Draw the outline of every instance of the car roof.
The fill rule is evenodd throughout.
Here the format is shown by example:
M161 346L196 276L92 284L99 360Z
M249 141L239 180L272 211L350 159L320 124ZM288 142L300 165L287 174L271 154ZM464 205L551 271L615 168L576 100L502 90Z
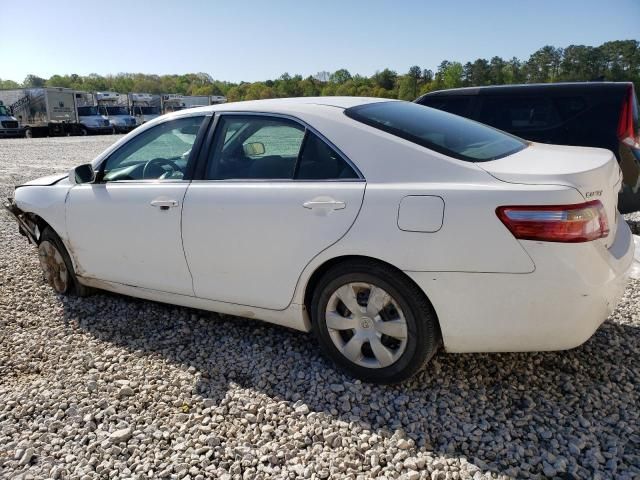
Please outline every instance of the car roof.
M343 110L348 108L365 104L388 101L396 101L385 98L363 97L333 96L324 96L322 97L298 97L256 100L233 102L202 107L190 108L181 112L199 112L234 111L261 112L269 112L276 113L284 109L288 112L293 113L298 110L303 111L308 111L308 107L313 105L335 107Z
M590 92L620 90L627 88L632 83L628 82L601 82L574 82L552 83L525 84L503 85L497 85L478 87L468 87L440 90L427 93L419 98L430 96L476 95L511 94L526 93L577 92L581 92L585 93Z

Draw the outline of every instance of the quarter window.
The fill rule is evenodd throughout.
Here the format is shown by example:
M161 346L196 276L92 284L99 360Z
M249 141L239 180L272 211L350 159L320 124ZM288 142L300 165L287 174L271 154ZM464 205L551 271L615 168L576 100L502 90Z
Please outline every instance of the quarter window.
M138 135L114 152L103 164L103 168L101 174L104 181L157 179L155 180L179 180L183 178L186 171L188 159L204 116L195 116L171 120L160 124Z
M302 180L354 179L358 179L358 176L351 166L333 149L312 132L309 132L305 142L295 178Z

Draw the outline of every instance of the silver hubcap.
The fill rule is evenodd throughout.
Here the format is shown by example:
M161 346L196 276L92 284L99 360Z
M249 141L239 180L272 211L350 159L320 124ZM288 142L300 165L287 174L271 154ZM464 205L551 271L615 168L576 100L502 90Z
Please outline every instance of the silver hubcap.
M39 259L44 275L45 279L58 293L62 293L66 292L68 285L68 272L63 258L57 248L50 242L45 240L41 242L38 248L39 254Z
M407 342L407 326L405 317L397 302L383 289L374 285L365 283L349 283L339 288L330 296L325 313L328 331L333 343L342 354L353 363L368 368L382 368L394 364L405 351Z

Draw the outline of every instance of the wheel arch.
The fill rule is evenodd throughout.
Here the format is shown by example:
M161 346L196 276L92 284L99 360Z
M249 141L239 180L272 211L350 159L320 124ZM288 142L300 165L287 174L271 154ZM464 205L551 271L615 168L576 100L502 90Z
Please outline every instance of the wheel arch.
M360 255L344 255L329 259L317 266L313 272L309 277L305 285L303 298L305 310L307 313L308 320L310 323L311 302L316 288L322 277L332 268L337 265L351 262L362 261L373 262L391 269L403 277L420 291L429 305L435 317L438 328L441 332L440 320L436 310L427 293L410 277L404 272L395 266L382 260L372 257Z
M49 228L58 238L66 250L68 254L75 272L78 272L79 266L74 254L65 235L61 235L52 222L48 221L42 216L34 212L27 211L23 213L26 223L37 227L37 235L33 235L36 241L36 245L39 245L43 233L46 228ZM34 231L33 227L31 231Z

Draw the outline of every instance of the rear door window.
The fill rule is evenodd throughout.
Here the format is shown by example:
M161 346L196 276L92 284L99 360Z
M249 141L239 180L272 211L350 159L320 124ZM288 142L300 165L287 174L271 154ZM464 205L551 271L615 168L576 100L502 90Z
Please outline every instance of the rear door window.
M478 121L506 131L513 132L551 128L561 123L562 119L551 99L542 97L491 97L483 97L482 107L479 114Z
M345 110L345 114L353 119L432 150L457 159L472 162L488 161L504 157L526 148L527 143L521 139L474 121L439 110L425 107L415 103L396 101L383 101L356 106Z
M260 115L228 115L220 115L206 179L215 180L341 180L361 179L354 168L331 146L312 131L295 121L285 118Z

